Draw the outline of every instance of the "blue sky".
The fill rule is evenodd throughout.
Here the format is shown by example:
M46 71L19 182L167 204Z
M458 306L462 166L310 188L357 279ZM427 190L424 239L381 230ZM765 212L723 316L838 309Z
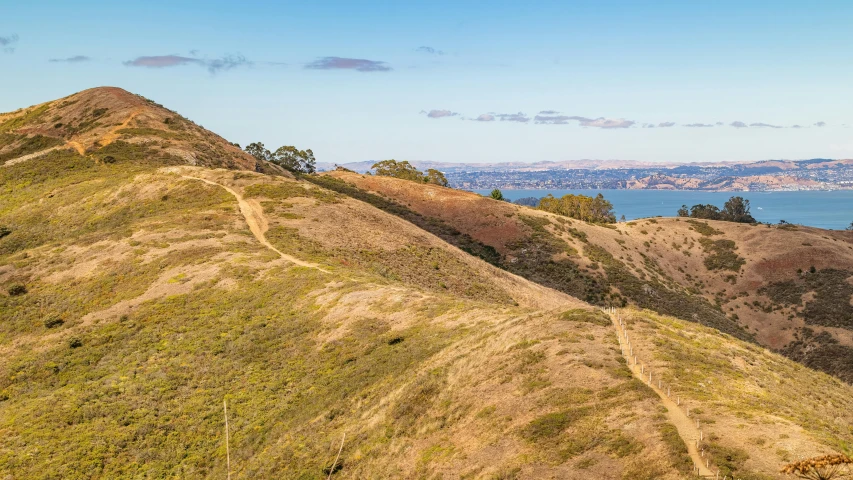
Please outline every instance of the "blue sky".
M149 97L239 144L261 141L273 148L284 144L313 149L319 161L340 163L387 158L463 162L617 159L669 162L853 157L853 2L733 1L697 2L582 1L574 2L442 2L258 2L190 1L76 2L34 0L4 7L0 21L0 111L9 111L95 86L114 85Z

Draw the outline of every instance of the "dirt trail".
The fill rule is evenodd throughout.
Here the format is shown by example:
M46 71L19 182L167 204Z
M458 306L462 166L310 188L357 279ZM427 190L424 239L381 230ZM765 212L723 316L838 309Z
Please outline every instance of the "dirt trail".
M260 243L269 249L277 253L282 258L297 265L318 270L327 273L331 273L315 264L303 261L282 252L275 248L266 238L264 234L268 228L268 223L263 213L262 207L257 203L245 199L236 191L226 186L207 179L184 175L183 178L198 180L213 185L221 187L227 191L237 199L241 212L245 219L252 233Z
M130 122L138 115L143 112L142 108L135 109L123 123L113 128L99 140L102 146L106 146L109 145L119 138L120 135L118 131L127 127Z
M660 398L667 411L667 418L676 428L680 436L686 445L690 456L694 463L699 469L699 476L713 478L714 474L706 465L706 458L701 455L697 448L696 442L701 436L695 420L688 417L684 410L653 382L649 382L648 369L641 373L641 364L633 365L633 358L629 358L627 346L622 352L625 359L634 376L653 389ZM616 329L620 344L625 346L625 330L620 326L616 315L610 314L611 319Z
M37 152L19 157L6 161L2 166L6 167L21 163L31 159L39 157L63 147L52 147L47 149Z
M73 148L81 155L85 155L85 149L82 144L76 141L69 141L68 140L67 145L72 147Z
M72 147L79 155L85 155L86 149L82 144L76 141L71 140L66 142L63 146L52 147L38 152L13 159L6 162L3 166L9 166L39 157L55 150L66 147ZM141 107L132 112L128 118L122 123L114 127L99 140L102 146L106 146L112 143L120 137L119 130L126 128L131 121L138 115L144 111Z

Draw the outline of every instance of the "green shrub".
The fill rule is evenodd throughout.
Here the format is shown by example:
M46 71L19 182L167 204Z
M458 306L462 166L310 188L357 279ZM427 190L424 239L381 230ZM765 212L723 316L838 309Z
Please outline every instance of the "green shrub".
M22 284L14 284L8 287L7 291L10 296L20 296L28 293L26 286Z
M684 473L693 471L693 462L689 454L687 447L678 432L677 428L672 423L663 423L659 425L661 437L666 446L670 461L678 470Z
M44 326L49 329L52 328L58 327L64 324L64 320L55 316L44 321Z
M736 248L734 241L725 239L715 241L707 238L700 238L699 241L707 255L704 260L704 264L708 270L721 270L740 271L741 267L747 262L735 252Z
M688 220L687 223L691 224L694 230L701 235L708 236L719 235L723 233L722 231L716 229L711 226L706 222L701 222L694 220Z
M598 310L572 309L561 314L560 318L567 321L589 323L601 326L610 326L612 323L609 317L605 313Z
M581 407L572 409L549 413L535 419L522 429L521 433L522 437L529 441L534 442L545 441L550 440L558 436L570 426L580 420L588 416L592 413L592 407Z
M740 448L724 446L714 442L710 442L705 446L711 457L712 461L720 470L720 474L728 476L731 475L744 476L743 467L745 463L749 458L748 453Z

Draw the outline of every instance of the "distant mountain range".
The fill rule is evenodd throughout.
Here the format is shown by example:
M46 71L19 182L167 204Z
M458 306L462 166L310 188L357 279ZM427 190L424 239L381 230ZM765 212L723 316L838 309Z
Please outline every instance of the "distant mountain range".
M475 189L503 188L508 189L651 189L722 191L815 190L853 189L853 159L831 159L818 158L802 160L768 160L753 162L660 163L625 160L589 160L491 163L455 163L424 161L410 162L420 169L435 168L445 173L451 185L458 188ZM374 161L346 163L340 166L361 173L369 171ZM333 164L319 164L320 170L332 170L337 166Z

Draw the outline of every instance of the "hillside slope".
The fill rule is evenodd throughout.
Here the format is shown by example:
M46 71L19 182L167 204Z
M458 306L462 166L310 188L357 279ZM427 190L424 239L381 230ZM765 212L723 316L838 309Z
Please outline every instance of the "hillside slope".
M442 237L451 242L465 236L482 250L492 248L496 253L488 260L504 269L595 304L604 305L630 304L711 326L746 340L752 339L806 364L853 382L853 233L794 226L775 227L673 218L656 218L612 225L595 225L487 198L472 193L388 178L337 171L327 173L325 177L341 180L328 186L351 184L423 217L423 228L440 225L459 234Z
M688 479L693 466L685 442L657 394L636 377L622 353L612 320L583 302L490 265L465 250L490 258L493 251L438 222L440 237L419 227L427 218L377 197L348 196L293 177L187 165L130 136L84 155L64 148L0 167L0 447L0 475L4 478L222 478L227 475L223 404L227 400L232 478L535 478ZM783 456L763 458L771 447L802 455L851 450L851 387L714 330L626 309L635 350L656 370L669 371L686 400L713 414L721 429L713 448L730 448L740 463L729 469L743 478L776 478ZM694 370L735 391L708 397L697 394ZM765 441L731 437L724 428L759 430ZM803 402L802 387L820 390L820 396ZM442 240L454 236L464 251Z
M338 478L546 476L578 478L590 474L616 477L636 467L640 454L669 455L657 420L621 418L628 410L653 408L653 399L625 375L609 328L583 309L563 320L562 312L585 307L581 302L493 268L399 219L360 202L295 180L255 173L176 166L141 149L115 151L115 161L107 164L65 149L0 168L0 223L12 232L0 239L0 350L0 471L11 478L223 477L225 470L222 400L229 400L233 476L237 478L325 478L342 436L346 436ZM676 479L678 470L664 459L661 472ZM584 432L584 443L567 443L578 432Z
M817 372L757 346L737 341L713 329L646 311L623 309L616 316L623 323L634 354L655 386L660 385L697 426L702 433L697 448L704 451L706 460L719 475L740 478L784 478L776 472L780 464L837 451L851 452L853 445L853 387L831 376Z
M72 149L78 153L103 161L107 157L116 157L103 149L117 142L144 145L158 156L191 165L249 170L259 169L270 173L281 171L271 164L260 164L238 147L149 99L114 87L100 87L83 91L64 98L8 113L0 113L0 164L25 161L59 149Z

